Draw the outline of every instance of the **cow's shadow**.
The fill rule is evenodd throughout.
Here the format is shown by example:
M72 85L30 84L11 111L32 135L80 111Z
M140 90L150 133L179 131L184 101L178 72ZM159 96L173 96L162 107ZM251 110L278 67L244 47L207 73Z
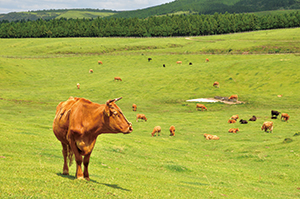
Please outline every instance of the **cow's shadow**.
M131 191L131 190L124 188L123 188L116 184L100 183L94 180L90 179L90 183L91 182L107 186L108 187L114 188L115 189L119 189L125 191ZM76 180L75 176L68 175L64 175L61 173L57 173L57 175L61 177L70 179L71 180Z

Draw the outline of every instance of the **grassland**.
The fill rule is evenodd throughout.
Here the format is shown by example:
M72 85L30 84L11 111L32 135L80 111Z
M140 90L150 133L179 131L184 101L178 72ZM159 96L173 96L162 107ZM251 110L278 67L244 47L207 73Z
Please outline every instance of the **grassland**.
M1 39L0 58L0 166L0 198L265 198L300 198L299 161L299 145L300 137L293 135L299 132L299 91L300 87L299 54L300 29L263 31L215 36L180 38L76 38L54 39ZM62 176L63 161L60 144L52 132L52 124L57 104L70 96L85 97L95 102L104 103L109 99L123 97L118 103L126 116L133 124L134 131L128 135L100 135L92 155L89 169L91 181L75 180L75 164L70 169L70 176ZM187 103L186 99L226 96L237 93L240 100L246 103L238 105L229 105L221 103L204 103L209 111L196 111L196 103ZM272 120L275 126L272 134L261 131L260 127L264 121L270 120L270 113L272 109L288 113L291 117L289 121ZM254 115L258 117L258 121L243 125L238 123L229 125L227 121L233 114L237 114L243 119L248 119ZM143 113L148 117L148 122L135 122L136 113L131 110L132 103L136 103L138 107L137 113ZM158 137L151 137L152 128L157 125L162 126L162 135ZM219 135L220 140L208 141L203 138L204 133ZM176 136L170 138L168 128L173 124L176 128ZM289 49L288 53L276 53L270 49ZM228 128L239 128L240 132L233 134L228 133ZM122 82L113 82L114 75L122 77ZM220 89L212 86L214 81L220 81ZM81 85L81 89L75 88L78 81ZM183 61L182 66L175 63L179 60ZM287 138L291 138L292 142L283 142ZM104 65L97 65L98 60L102 61ZM153 58L151 62L146 61L148 57ZM90 74L88 69L93 69L94 73ZM210 60L207 64L205 58Z

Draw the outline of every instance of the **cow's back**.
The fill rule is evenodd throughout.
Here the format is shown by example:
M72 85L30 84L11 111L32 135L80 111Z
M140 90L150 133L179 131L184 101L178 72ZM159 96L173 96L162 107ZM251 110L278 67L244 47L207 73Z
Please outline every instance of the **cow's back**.
M53 123L53 131L58 140L67 144L68 141L67 141L66 137L69 126L69 117L71 109L79 100L81 98L76 98L70 97L68 100L60 103L59 104L56 109L56 114Z

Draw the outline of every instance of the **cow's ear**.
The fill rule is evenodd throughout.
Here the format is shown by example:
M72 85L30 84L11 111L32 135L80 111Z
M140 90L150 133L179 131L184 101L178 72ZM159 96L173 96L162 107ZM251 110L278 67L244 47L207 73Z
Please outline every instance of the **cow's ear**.
M109 118L110 114L110 108L111 104L109 104L113 101L109 100L106 102L104 113L105 111L105 113Z

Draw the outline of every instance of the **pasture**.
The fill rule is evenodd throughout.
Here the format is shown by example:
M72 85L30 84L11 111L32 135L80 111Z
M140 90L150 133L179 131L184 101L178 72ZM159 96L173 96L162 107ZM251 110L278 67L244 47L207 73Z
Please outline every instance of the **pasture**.
M300 122L299 92L300 86L299 56L300 28L223 35L219 36L167 38L94 38L32 39L1 39L0 58L0 198L283 198L300 198L299 149L300 136L293 136L299 132ZM112 98L124 97L117 103L129 121L133 122L133 132L127 135L119 134L107 134L99 136L90 160L89 172L91 181L75 180L75 162L70 168L70 176L62 175L63 159L61 145L52 132L52 124L58 103L67 100L70 96L82 97L101 104ZM219 103L204 103L208 111L196 111L196 103L187 103L188 99L228 96L236 93L244 104L232 105ZM271 109L290 114L290 120L286 122L275 120L273 133L266 133L261 130L262 122L271 120ZM228 124L228 119L236 114L247 121L254 115L258 118L256 122ZM162 126L161 136L150 137L154 126ZM221 140L205 140L203 133L217 135ZM137 113L145 114L149 121L135 121ZM175 137L169 137L169 128L173 124L176 129ZM265 54L277 49L289 53ZM236 134L228 133L229 128L240 128ZM220 88L216 88L211 85L217 80L220 84ZM137 106L137 111L133 112L131 107L134 102ZM122 77L122 81L113 81L116 76ZM98 60L102 61L103 65L98 65ZM89 69L93 69L94 73L89 73ZM80 83L80 90L75 86ZM182 60L182 64L175 63ZM204 62L207 57L210 61Z

